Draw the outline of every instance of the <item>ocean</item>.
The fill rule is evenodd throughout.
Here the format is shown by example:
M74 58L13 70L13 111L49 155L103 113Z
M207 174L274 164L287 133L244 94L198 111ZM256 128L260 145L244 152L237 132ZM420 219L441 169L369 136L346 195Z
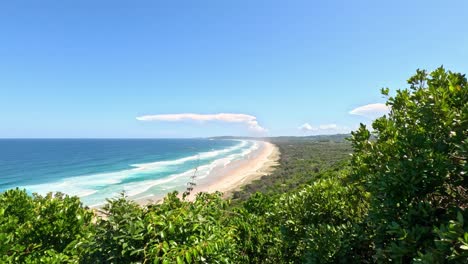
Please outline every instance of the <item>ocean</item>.
M17 187L24 189L29 193L45 194L58 191L71 195L79 196L84 204L90 206L98 206L104 204L106 199L116 197L123 191L132 199L142 199L153 195L162 196L174 190L184 191L187 183L197 167L196 180L208 177L211 170L218 166L225 166L233 161L242 159L259 147L255 141L239 140L204 139L0 139L0 192Z

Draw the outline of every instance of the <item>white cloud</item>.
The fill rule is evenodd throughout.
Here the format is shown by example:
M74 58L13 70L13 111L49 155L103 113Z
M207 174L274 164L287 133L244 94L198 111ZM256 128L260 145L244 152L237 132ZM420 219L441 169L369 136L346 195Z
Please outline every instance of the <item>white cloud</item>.
M390 107L384 104L380 103L376 103L374 104L370 104L358 107L350 111L349 114L362 116L373 119L382 116L386 114L390 111Z
M205 122L210 121L216 121L232 123L242 123L246 124L249 129L255 132L265 132L268 130L259 125L256 117L251 115L230 113L206 114L184 113L179 114L170 114L148 115L140 116L135 119L142 121L162 121L173 122L186 121L188 120Z
M317 131L318 129L312 126L308 123L305 123L298 128L298 129L305 132L310 131Z
M352 130L349 127L345 126L340 126L336 124L323 124L316 127L311 125L308 123L304 123L304 124L298 127L298 129L305 133L308 132L315 134L331 134L344 133L348 133Z

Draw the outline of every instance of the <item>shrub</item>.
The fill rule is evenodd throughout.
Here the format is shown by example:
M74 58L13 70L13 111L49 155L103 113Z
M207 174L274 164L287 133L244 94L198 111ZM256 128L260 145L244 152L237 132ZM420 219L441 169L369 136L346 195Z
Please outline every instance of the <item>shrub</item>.
M438 232L433 232L435 227L449 225L449 220L456 219L457 213L467 217L465 209L468 203L466 169L466 159L468 124L468 98L467 81L464 75L439 68L430 74L420 70L407 81L411 87L407 90L398 90L395 97L390 97L387 103L391 109L389 115L378 119L373 123L374 132L370 133L364 125L352 134L352 143L355 151L352 161L353 175L354 179L365 184L366 188L371 194L371 208L369 214L369 220L375 230L376 258L382 262L407 263L422 255L435 257L437 262L448 261L448 256L464 254L462 247L450 247L442 248L437 246ZM388 89L382 89L383 94L388 95ZM463 228L467 232L467 225L463 224ZM371 141L371 135L376 139Z
M27 262L45 260L58 263L67 261L77 257L76 249L75 245L80 242L88 231L92 216L91 212L83 208L81 203L77 197L72 197L58 193L52 195L51 193L43 197L39 195L28 196L25 190L14 189L0 194L0 242L0 259L2 262L13 263Z

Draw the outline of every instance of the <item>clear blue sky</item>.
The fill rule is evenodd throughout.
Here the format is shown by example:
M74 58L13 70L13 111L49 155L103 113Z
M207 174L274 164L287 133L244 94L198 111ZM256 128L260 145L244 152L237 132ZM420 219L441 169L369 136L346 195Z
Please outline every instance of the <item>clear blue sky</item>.
M250 0L218 1L1 1L0 6L0 137L188 137L222 135L255 135L246 122L201 121L142 121L135 118L145 115L193 113L200 114L236 113L254 116L260 127L268 129L267 135L296 135L339 132L354 127L361 122L370 122L367 117L348 114L356 107L385 102L378 90L385 85L393 89L406 87L406 79L418 68L433 69L441 65L454 71L468 73L468 1L254 1ZM309 124L309 132L299 131L298 126Z

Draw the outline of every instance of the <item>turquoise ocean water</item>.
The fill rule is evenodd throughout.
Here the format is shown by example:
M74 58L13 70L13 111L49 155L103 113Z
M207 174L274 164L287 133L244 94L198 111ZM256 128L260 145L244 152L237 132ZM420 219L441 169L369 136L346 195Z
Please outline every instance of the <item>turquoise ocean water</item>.
M129 197L137 199L147 197L153 194L162 196L168 192L175 190L183 191L195 168L198 167L197 178L202 179L208 176L210 171L217 166L224 166L235 160L241 159L258 147L254 141L232 140L194 139L0 139L0 192L17 187L24 188L30 193L36 192L40 194L57 191L79 196L86 205L95 206L104 203L105 199L115 197L124 190Z

